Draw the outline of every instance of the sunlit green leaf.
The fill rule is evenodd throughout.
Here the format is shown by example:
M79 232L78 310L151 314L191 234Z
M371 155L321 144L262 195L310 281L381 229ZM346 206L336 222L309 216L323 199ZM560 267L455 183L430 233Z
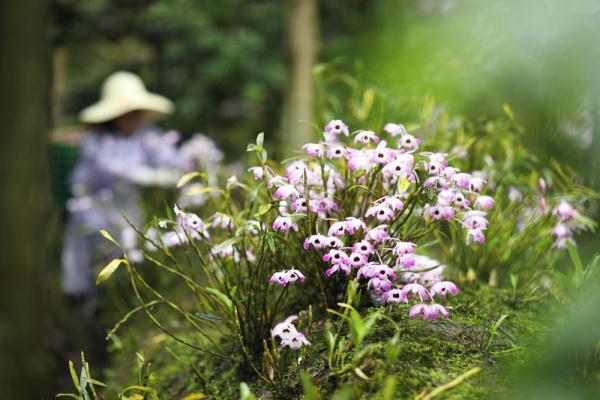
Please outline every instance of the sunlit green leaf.
M105 230L100 230L100 234L105 238L113 243L118 246L120 246L118 242Z
M221 193L223 192L221 189L209 187L193 187L186 191L185 195L190 196L206 193L213 192Z
M80 391L80 387L79 380L77 376L77 374L74 368L74 365L72 361L69 361L69 371L74 385L78 391Z
M185 185L190 181L196 177L206 177L206 174L199 172L191 172L182 176L177 183L176 187L179 188L183 187Z
M114 273L121 263L125 262L125 260L121 259L114 259L106 266L102 269L97 278L96 283L98 285L105 281Z
M258 134L256 140L256 145L257 147L261 147L263 146L264 138L264 132L262 132Z
M272 204L268 203L269 204L263 204L259 206L258 211L258 212L253 216L258 217L265 214L271 210L272 208Z
M220 253L232 246L240 240L242 238L231 238L222 242L216 246L215 246L213 251L216 253Z
M242 382L240 385L240 400L256 400L256 398L252 392L251 391L249 387L246 383Z

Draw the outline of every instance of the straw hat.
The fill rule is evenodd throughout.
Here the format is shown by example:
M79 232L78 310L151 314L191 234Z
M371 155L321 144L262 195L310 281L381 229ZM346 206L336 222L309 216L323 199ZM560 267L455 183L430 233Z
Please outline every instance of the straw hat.
M140 78L135 74L121 71L113 73L104 81L101 92L101 97L100 101L88 107L81 111L80 116L81 121L87 123L101 123L106 122L132 111L140 110L151 111L157 116L169 114L173 111L174 107L173 103L169 100L162 96L148 92Z

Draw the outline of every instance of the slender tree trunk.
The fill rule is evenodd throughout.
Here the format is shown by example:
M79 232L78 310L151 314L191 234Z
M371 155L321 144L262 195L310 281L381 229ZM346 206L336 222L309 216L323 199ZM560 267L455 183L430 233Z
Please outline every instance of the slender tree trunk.
M592 97L592 141L589 155L591 168L588 169L588 183L594 190L600 190L600 106L600 78L597 73L592 78L593 83L591 95ZM600 67L600 49L595 49L595 53L593 55L593 59L595 67L593 70L597 72Z
M317 58L319 44L318 35L318 19L317 0L287 0L288 35L290 55L290 68L289 83L283 122L282 141L286 147L294 149L311 140L313 133L312 122L313 124L314 87L312 70Z
M62 100L67 84L67 51L66 47L57 47L53 53L53 68L52 91L51 114L51 125L56 127L56 123L61 120L63 114L62 105Z
M48 27L49 15L48 2L44 0L1 0L0 5L0 123L1 144L0 149L0 244L0 399L38 399L45 395L46 385L52 378L48 372L44 342L48 333L45 324L47 320L44 258L49 196L48 184L47 139L49 112L49 75L51 62L48 49Z

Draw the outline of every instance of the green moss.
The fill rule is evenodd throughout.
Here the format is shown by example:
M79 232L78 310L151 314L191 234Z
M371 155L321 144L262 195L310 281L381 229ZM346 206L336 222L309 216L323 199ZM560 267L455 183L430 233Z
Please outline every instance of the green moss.
M313 344L307 351L303 368L318 387L324 399L337 397L351 399L384 399L386 384L390 385L389 376L393 377L395 384L394 398L412 398L449 382L474 367L482 368L480 372L444 393L443 398L487 398L507 393L510 385L502 379L501 367L519 358L524 348L538 341L545 333L546 322L541 319L545 305L541 303L516 304L509 291L485 286L466 286L457 299L448 303L461 304L453 309L451 319L436 321L409 320L406 307L393 308L389 316L401 327L397 357L390 358L390 346L387 342L396 334L396 329L391 322L381 319L366 338L363 346L373 345L373 350L361 364L361 369L370 379L364 380L352 372L335 378L328 378L327 347L321 334L315 332L312 336ZM246 382L261 399L295 399L303 396L297 368L289 368L282 381L272 386L256 380L252 375L245 374L232 362L206 358L186 347L178 344L144 324L136 324L123 331L123 347L113 353L113 368L106 372L111 385L124 387L137 381L134 351L142 352L147 360L152 363L150 383L160 394L161 398L178 399L189 393L202 392L213 398L224 399L239 399L239 383ZM491 334L494 325L503 315L507 315L494 335ZM178 360L168 352L167 348L177 355ZM361 310L363 315L375 309Z

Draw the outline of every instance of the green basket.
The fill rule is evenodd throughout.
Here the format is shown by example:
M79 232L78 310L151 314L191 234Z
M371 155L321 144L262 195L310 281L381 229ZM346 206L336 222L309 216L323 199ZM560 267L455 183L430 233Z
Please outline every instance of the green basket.
M71 196L69 179L77 161L79 154L79 148L77 145L61 143L50 143L50 168L52 183L53 198L57 208L62 211L66 211L66 203Z

